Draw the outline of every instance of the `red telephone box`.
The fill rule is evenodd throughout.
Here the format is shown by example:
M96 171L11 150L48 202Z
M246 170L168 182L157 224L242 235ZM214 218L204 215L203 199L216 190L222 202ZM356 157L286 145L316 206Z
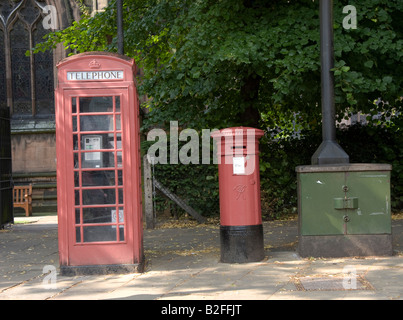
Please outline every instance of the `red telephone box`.
M213 132L211 136L217 141L218 147L217 156L220 160L218 166L219 175L220 223L221 261L232 263L253 262L262 260L264 256L263 231L261 213L259 156L259 139L265 133L259 129L244 127L234 127Z
M62 274L126 272L141 272L143 267L142 220L140 176L139 105L134 81L135 65L133 60L121 55L106 53L93 52L80 54L65 59L58 64L58 85L56 91L56 126L57 180L60 270Z

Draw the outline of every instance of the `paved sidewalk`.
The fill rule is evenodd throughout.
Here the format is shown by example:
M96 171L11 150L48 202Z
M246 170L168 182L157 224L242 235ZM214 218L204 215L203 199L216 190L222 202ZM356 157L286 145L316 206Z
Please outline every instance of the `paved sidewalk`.
M330 259L301 259L295 251L297 241L297 221L264 222L266 259L259 263L237 264L219 263L219 227L215 225L189 226L185 228L162 228L144 231L144 245L147 262L145 273L136 274L63 277L57 274L58 266L57 216L28 218L36 222L25 224L16 224L0 231L0 300L19 299L58 300L82 299L191 300L235 300L252 299L256 300L289 299L403 299L403 220L394 220L392 224L395 255L391 257L346 258ZM57 280L52 284L51 279Z

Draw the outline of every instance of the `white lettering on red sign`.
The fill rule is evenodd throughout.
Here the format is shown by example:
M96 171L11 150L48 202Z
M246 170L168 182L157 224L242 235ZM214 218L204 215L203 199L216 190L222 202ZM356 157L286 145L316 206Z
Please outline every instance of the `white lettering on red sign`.
M124 79L124 71L79 71L77 72L67 72L67 80L70 81L86 81L90 80L94 81L103 80L117 80Z

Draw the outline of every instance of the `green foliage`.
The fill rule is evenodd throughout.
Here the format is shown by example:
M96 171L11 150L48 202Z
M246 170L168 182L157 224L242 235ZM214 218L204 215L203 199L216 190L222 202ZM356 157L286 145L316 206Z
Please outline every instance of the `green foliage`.
M344 149L350 157L350 162L363 163L387 163L392 165L391 182L391 195L392 209L398 210L403 208L403 135L402 131L403 125L403 114L401 113L393 118L393 122L389 122L385 125L370 125L362 126L358 125L352 126L345 130L341 130L338 137Z
M317 130L303 131L301 134L301 138L289 136L274 140L265 138L261 139L260 150L260 162L261 188L264 201L262 203L262 214L268 218L278 218L296 212L297 208L297 188L295 167L299 165L307 165L311 163L311 157L321 143L321 129L319 126Z
M295 177L295 165L310 163L310 158L320 143L320 125L321 113L318 0L275 1L219 0L124 0L125 53L134 58L144 73L138 80L139 93L150 98L142 105L150 110L143 122L143 131L156 125L168 127L170 120L178 120L180 126L194 128L223 128L235 125L251 125L277 131L278 142L269 141L263 146L261 163L263 192L276 214L296 206ZM352 113L359 111L369 114L401 114L403 107L403 27L402 21L403 0L341 0L334 1L335 97L337 116L339 120ZM393 164L392 188L394 205L402 206L401 123L388 123L384 117L376 127L368 126L339 132L341 144L349 154L352 162L388 162ZM115 1L111 1L109 8L93 17L85 16L67 29L48 34L44 43L35 46L35 52L53 48L61 42L74 53L89 51L117 51ZM167 183L175 183L169 176L178 173L198 181L216 181L199 178L201 173L194 165L176 165L162 169ZM357 29L344 30L342 8L347 4L356 6L358 18ZM294 130L301 130L305 137L300 140L292 139ZM369 138L359 149L367 152L359 155L356 144L364 141L364 137ZM205 176L216 177L211 170ZM178 192L187 188L177 185ZM206 194L206 186L198 194Z
M347 108L352 112L361 111L368 114L374 107L373 102L379 99L389 102L391 108L401 108L402 102L400 98L402 94L403 67L401 63L403 58L403 29L399 20L403 10L403 1L371 1L348 1L348 5L356 5L358 25L356 30L344 30L341 24L343 17L342 10L335 10L335 70L336 104L338 108L340 118ZM346 5L345 1L341 1L340 5Z
M144 128L173 120L192 128L222 128L234 125L257 124L257 120L250 122L250 118L260 117L262 127L289 126L290 115L298 112L298 125L302 128L314 128L320 119L320 77L318 0L285 1L241 0L204 1L182 0L124 0L125 53L135 59L145 73L139 80L139 92L151 98L143 104L151 110L144 122ZM403 27L400 22L403 9L403 1L365 0L355 2L345 1L334 1L335 70L336 105L339 118L345 116L345 110L369 112L378 98L389 103L390 108L401 107L403 63ZM35 47L36 52L54 47L58 43L63 43L74 52L93 51L117 51L115 2L113 0L108 8L94 17L85 16L67 29L49 34L43 43ZM358 28L347 30L342 27L344 16L341 9L348 4L357 6Z
M295 167L299 165L310 165L311 157L321 143L321 128L319 127L315 130L306 130L301 133L301 138L288 137L274 141L262 141L260 158L261 180L261 188L265 199L261 206L267 210L262 213L274 218L294 212L297 206L296 174ZM339 127L337 131L338 142L350 157L350 163L387 163L392 165L391 182L391 192L392 210L401 210L403 206L403 113L394 116L392 121L382 121L383 125L376 125L376 120L364 126L358 124L347 127ZM264 202L271 205L265 206Z
M71 50L69 55L82 52L91 51L107 51L110 49L109 42L112 39L116 32L116 24L113 16L109 15L105 12L98 13L96 19L83 12L82 19L78 22L74 20L71 26L63 30L49 33L44 36L44 42L37 44L33 50L34 53L42 52L56 48L57 44L62 43L66 50Z
M219 205L218 182L217 167L214 165L187 165L181 164L167 165L159 164L155 166L155 177L171 191L177 195L198 212L204 216L215 216L219 215ZM161 201L160 212L166 208L165 196L158 194L157 201Z
M219 215L219 198L217 165L211 164L171 164L170 155L171 147L180 149L188 142L179 141L178 145L167 143L167 164L155 164L154 171L155 178L171 191L177 195L198 212L204 216L215 216ZM168 201L165 196L157 192L156 198L158 214L162 212L167 208ZM142 151L146 153L148 149L155 141L144 141L142 144ZM175 203L169 201L171 210L183 212ZM201 143L199 153L202 154ZM169 135L166 142L170 141Z
M313 130L304 130L300 133L300 137L284 136L280 139L274 139L267 136L260 138L260 169L262 204L262 214L265 219L278 219L297 212L297 188L295 168L300 165L309 165L313 154L322 141L320 126ZM403 210L403 113L398 114L393 116L393 121L382 121L383 125L377 125L377 120L373 120L367 125L356 124L348 127L341 126L337 130L337 138L339 143L349 156L351 163L387 163L392 165L391 184L391 201L393 211ZM202 214L207 216L219 214L218 172L217 165L185 165L181 164L171 165L155 165L155 172L157 179L171 190L176 193ZM163 211L166 207L166 201L160 194L157 199L160 203L159 210ZM145 152L153 142L145 142L143 148Z

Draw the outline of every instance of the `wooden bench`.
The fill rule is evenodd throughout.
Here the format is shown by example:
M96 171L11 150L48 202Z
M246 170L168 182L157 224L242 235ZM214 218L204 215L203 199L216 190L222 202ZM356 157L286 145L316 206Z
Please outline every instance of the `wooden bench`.
M32 215L32 185L30 184L31 185L21 186L14 186L13 195L13 203L14 207L20 207L24 209L25 210L25 214L27 217Z

